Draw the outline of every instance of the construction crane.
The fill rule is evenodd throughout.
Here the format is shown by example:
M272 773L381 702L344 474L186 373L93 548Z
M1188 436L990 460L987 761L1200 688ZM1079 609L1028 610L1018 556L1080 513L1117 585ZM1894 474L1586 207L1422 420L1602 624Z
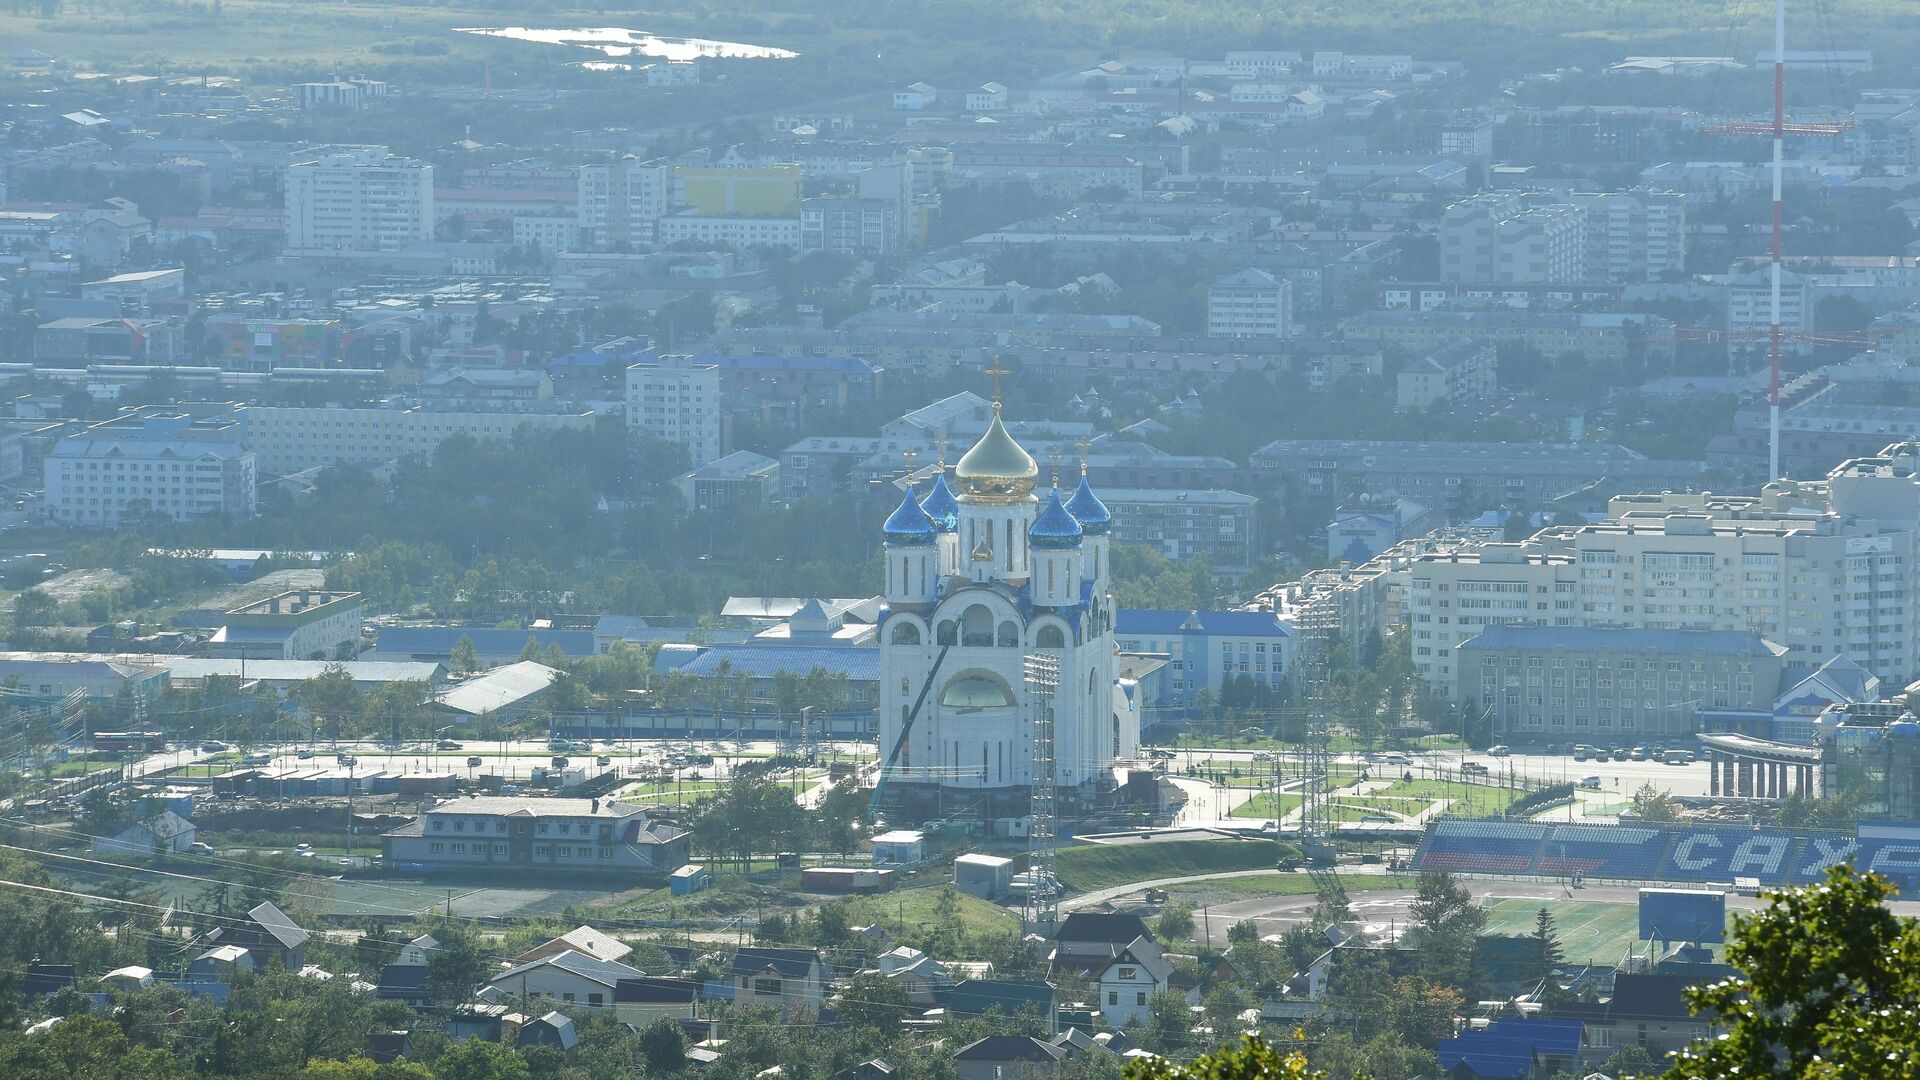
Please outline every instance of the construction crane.
M902 724L900 733L880 763L869 807L870 816L877 815L881 807L887 783L892 773L894 766L906 745L914 724L927 698L945 659L953 645L942 645L925 681L919 691Z

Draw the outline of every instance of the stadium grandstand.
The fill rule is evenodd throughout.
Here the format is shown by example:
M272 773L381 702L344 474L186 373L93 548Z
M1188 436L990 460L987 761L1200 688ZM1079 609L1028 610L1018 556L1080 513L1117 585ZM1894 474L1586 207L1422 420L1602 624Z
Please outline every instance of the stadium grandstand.
M1595 880L1732 886L1747 879L1769 887L1821 880L1827 868L1842 861L1889 878L1906 898L1920 897L1920 825L1861 823L1853 833L1722 825L1654 825L1560 824L1445 818L1430 825L1412 858L1414 868L1496 876L1578 877Z

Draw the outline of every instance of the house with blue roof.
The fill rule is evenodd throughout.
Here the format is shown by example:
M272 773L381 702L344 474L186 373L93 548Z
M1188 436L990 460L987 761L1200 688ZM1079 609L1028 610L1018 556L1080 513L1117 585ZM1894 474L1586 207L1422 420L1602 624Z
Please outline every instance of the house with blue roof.
M1469 1031L1438 1043L1437 1052L1442 1072L1451 1077L1469 1077L1481 1080L1532 1080L1574 1070L1581 1049L1583 1026L1579 1020L1543 1020L1501 1019L1482 1029Z
M1207 690L1216 703L1229 699L1236 682L1242 691L1249 684L1271 690L1279 687L1292 667L1297 647L1295 635L1275 612L1170 610L1121 608L1115 616L1115 637L1122 652L1164 657L1167 663L1142 681L1147 709L1191 706L1198 691Z
M447 663L460 640L464 638L471 641L479 664L483 667L499 667L517 662L531 640L542 650L556 646L569 661L594 656L597 650L594 630L527 629L503 629L487 626L447 626L425 627L396 626L382 628L372 653L362 659L417 661Z

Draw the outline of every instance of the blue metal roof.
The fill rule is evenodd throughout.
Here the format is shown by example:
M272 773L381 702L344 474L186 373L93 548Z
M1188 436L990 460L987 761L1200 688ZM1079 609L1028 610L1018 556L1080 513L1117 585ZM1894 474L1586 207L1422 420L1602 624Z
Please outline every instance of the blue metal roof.
M1041 549L1066 549L1079 546L1082 538L1082 527L1072 514L1068 512L1060 497L1059 489L1054 487L1047 503L1029 530L1029 535L1032 546Z
M1092 491L1087 475L1083 470L1078 487L1067 504L1067 509L1080 523L1085 535L1102 535L1109 531L1111 524L1111 513Z
M878 647L789 646L740 644L712 646L679 669L695 676L713 676L723 661L729 663L731 674L764 678L783 673L804 676L819 667L830 674L843 674L853 682L877 682L880 676L880 656Z
M913 488L908 487L900 504L884 523L883 530L887 545L893 547L925 546L933 543L935 528L934 524L922 507Z
M1199 634L1207 636L1246 636L1288 637L1292 635L1273 612L1201 611L1120 608L1115 617L1115 633L1123 635L1145 635L1176 636L1186 634ZM1197 619L1200 628L1193 629L1186 626L1190 619Z
M1664 653L1701 652L1724 655L1770 657L1782 654L1785 649L1771 645L1750 631L1688 630L1593 627L1554 627L1519 625L1497 625L1484 628L1481 633L1458 646L1462 650L1482 651L1515 648L1584 650L1649 651Z
M928 495L922 502L922 508L940 532L956 532L959 512L957 500L946 480L946 475L943 470L936 478L933 486Z
M695 357L695 364L716 366L722 369L809 371L833 371L862 376L872 375L877 369L869 362L853 356L795 356L759 354L745 355L702 354Z

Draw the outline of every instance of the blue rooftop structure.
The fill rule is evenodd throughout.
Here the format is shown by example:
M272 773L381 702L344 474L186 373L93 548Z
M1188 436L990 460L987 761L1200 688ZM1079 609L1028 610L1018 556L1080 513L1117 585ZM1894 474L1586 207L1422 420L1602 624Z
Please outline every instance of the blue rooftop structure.
M1278 687L1292 664L1293 636L1275 613L1263 612L1136 609L1121 607L1115 615L1115 636L1121 651L1164 655L1169 662L1141 682L1146 707L1186 706L1204 689L1219 701L1231 683L1238 683L1242 676L1270 689Z
M1579 1052L1583 1029L1580 1020L1498 1020L1486 1030L1467 1032L1458 1037L1441 1041L1437 1048L1439 1063L1443 1072L1453 1077L1462 1067L1470 1075L1488 1080L1529 1077L1535 1074L1536 1065L1567 1068Z
M1078 486L1067 505L1067 509L1079 522L1085 535L1103 535L1109 532L1111 525L1111 513L1093 492L1084 468Z
M944 469L936 478L933 486L928 495L922 502L922 508L940 532L947 533L957 532L959 509L956 497L947 483Z
M887 547L907 547L932 545L935 533L935 524L922 507L911 485L906 491L900 504L884 523L883 530Z
M1059 489L1054 487L1048 501L1029 530L1031 546L1038 549L1067 549L1081 545L1083 531L1080 523L1067 509L1061 499Z

